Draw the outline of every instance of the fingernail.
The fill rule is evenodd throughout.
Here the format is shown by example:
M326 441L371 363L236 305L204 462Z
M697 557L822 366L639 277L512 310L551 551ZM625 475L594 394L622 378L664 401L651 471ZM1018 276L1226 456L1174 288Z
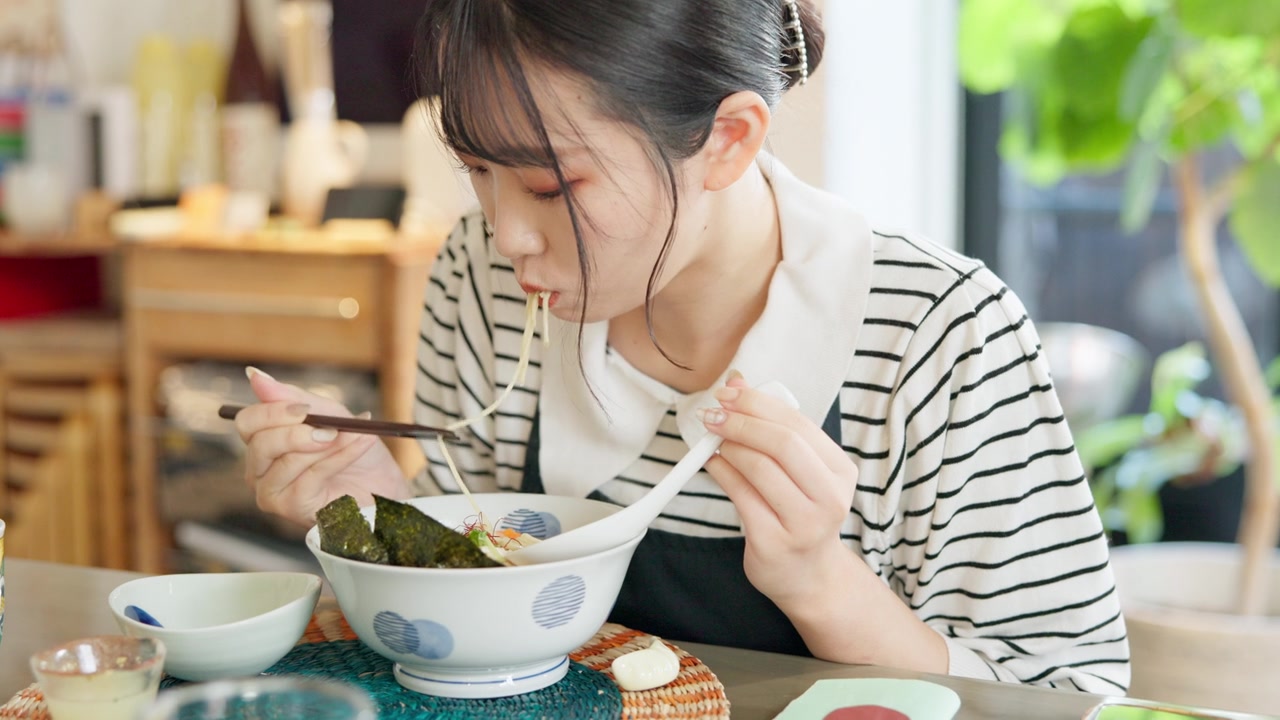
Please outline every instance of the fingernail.
M744 375L739 371L735 369L730 369L728 375L727 379L730 380L739 379L743 379Z
M371 411L366 411L358 414L355 418L367 420L372 418L372 414Z
M286 409L289 414L294 416L303 417L307 415L310 409L310 405L303 403L295 403L288 406Z
M716 408L705 408L697 410L697 416L704 424L711 425L715 425L722 424L727 419L727 415L723 410Z
M330 428L318 428L312 431L312 437L314 441L322 443L330 442L337 438L338 434L337 430Z
M251 382L255 376L260 375L269 380L275 380L272 376L257 368L252 366L247 366L245 369L246 375Z
M734 387L722 387L715 390L714 397L721 402L729 402L738 398L741 393L741 389Z

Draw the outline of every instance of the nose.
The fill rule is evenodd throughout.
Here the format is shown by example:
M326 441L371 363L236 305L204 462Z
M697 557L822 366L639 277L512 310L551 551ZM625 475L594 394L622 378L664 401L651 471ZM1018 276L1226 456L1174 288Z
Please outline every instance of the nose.
M535 229L522 223L509 212L501 216L495 215L490 224L495 248L499 254L510 260L540 254L545 246L541 233Z
M539 228L537 208L531 207L525 191L519 188L505 189L497 182L489 217L495 249L505 258L512 260L522 257L541 254L546 248L545 238Z

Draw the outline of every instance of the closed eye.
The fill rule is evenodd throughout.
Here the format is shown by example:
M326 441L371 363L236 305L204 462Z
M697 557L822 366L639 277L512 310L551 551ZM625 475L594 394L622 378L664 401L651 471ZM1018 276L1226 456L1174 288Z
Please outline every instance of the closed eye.
M527 192L536 200L544 202L551 202L561 197L563 193L560 188L549 191L541 192L530 190Z
M561 198L564 194L562 189L559 186L545 191L536 191L528 188L527 192L535 199L542 202L551 202ZM577 185L580 181L575 180L568 181L567 185L571 188Z

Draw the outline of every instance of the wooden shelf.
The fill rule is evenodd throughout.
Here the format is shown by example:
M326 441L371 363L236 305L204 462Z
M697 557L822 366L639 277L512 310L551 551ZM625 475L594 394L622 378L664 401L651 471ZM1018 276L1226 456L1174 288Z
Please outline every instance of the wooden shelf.
M313 230L274 226L249 234L180 234L143 239L74 236L30 237L0 231L0 258L101 255L120 262L123 332L90 334L79 329L73 317L55 326L10 324L0 336L0 349L29 347L36 333L52 334L69 342L111 345L116 356L123 355L128 424L130 471L127 476L132 568L148 572L163 572L170 535L157 510L158 469L153 421L158 413L156 391L160 371L177 361L199 358L268 363L329 364L367 369L378 374L383 416L396 421L411 421L420 312L430 268L448 230L428 236L369 232L367 226L348 224ZM411 440L387 443L407 474L421 467L422 453Z
M97 255L110 254L119 248L119 242L110 236L82 237L68 234L44 236L27 236L0 229L0 257L47 257Z
M120 241L123 245L178 249L272 253L281 254L377 256L394 255L403 252L415 255L435 255L443 241L443 237L422 238L393 235L382 238L357 239L322 230L268 230L238 235L188 235Z
M164 367L188 358L217 359L241 363L327 364L377 372L382 416L399 422L412 420L419 320L430 269L443 236L419 241L391 235L379 241L350 241L325 232L292 231L275 235L261 233L239 238L179 237L122 242L125 345L132 468L130 473L135 570L163 572L170 533L158 512L158 464L153 423L158 411L156 391L159 376ZM421 451L412 440L387 443L406 474L422 465Z
M360 238L345 236L340 231L289 229L269 229L237 235L176 235L168 237L141 239L119 238L109 236L85 237L68 234L45 236L27 236L0 229L0 257L50 257L111 254L126 246L142 246L229 251L334 255L396 255L402 252L414 255L435 254L443 240L442 236L410 236L396 234L375 238Z

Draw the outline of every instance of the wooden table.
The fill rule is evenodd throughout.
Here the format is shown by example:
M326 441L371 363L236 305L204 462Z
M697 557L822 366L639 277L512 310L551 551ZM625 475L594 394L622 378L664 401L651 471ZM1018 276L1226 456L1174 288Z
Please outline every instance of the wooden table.
M867 666L846 666L810 659L676 641L678 645L702 660L724 683L734 720L770 719L817 680L831 678L880 677L919 678L949 686L959 694L962 704L957 720L1078 720L1101 699L1092 695L976 680L935 676ZM79 637L118 633L105 598L115 586L138 575L124 572L9 559L5 584L8 602L3 639L0 643L0 703L33 681L26 661L37 650Z

